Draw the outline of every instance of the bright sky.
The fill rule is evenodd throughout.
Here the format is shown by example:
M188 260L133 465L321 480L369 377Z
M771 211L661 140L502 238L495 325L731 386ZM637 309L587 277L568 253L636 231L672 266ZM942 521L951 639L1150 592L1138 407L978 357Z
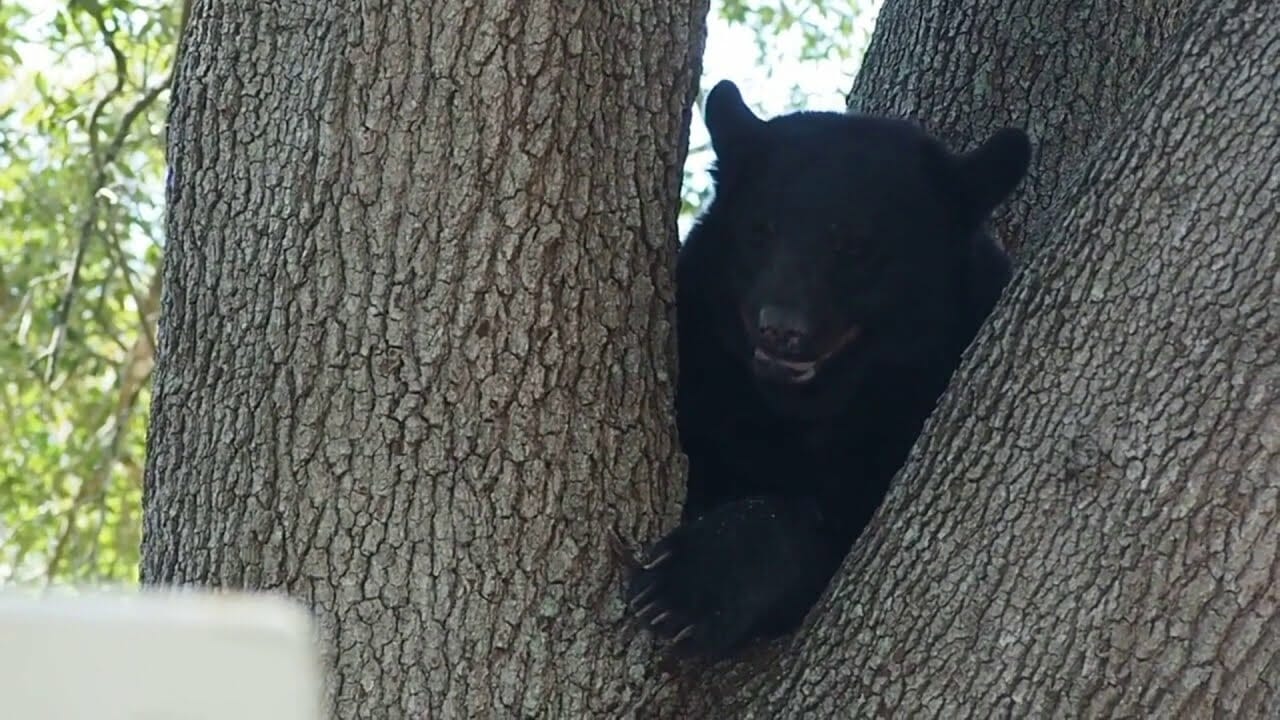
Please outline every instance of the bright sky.
M719 17L722 0L712 0L708 23L708 37L704 60L703 88L707 89L723 78L738 84L749 103L763 114L770 115L794 108L791 96L791 89L796 86L807 99L808 109L844 110L844 94L849 91L858 68L858 60L845 61L835 58L824 60L802 60L801 33L793 30L768 39L768 67L757 66L758 53L754 35L749 28L728 25ZM883 0L843 0L859 8L853 36L845 47L859 60L865 49ZM835 35L837 18L825 18L817 12L808 12L805 19Z
M854 59L846 61L836 57L820 60L802 60L802 35L796 28L770 39L767 61L761 66L755 36L749 28L727 25L720 17L721 0L712 0L708 21L708 34L701 87L704 93L722 79L732 80L738 85L747 104L764 118L798 109L841 111L845 109L845 94L850 90L883 0L844 0L858 8L854 32L847 45ZM705 149L708 140L700 113L694 112L690 138L691 152L685 168L693 175L689 179L693 187L701 189L707 185L706 170L713 158L712 152ZM825 18L816 12L810 12L805 18L835 34L837 18ZM688 229L690 219L680 218L681 237Z

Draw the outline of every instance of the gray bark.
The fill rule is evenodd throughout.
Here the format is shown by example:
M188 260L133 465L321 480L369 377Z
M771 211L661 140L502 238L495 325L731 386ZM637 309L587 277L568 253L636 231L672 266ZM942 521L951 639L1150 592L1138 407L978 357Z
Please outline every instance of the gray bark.
M1036 221L1044 217L1085 156L1116 123L1169 40L1183 27L1191 10L1201 4L1198 0L999 0L889 0L881 11L871 45L849 97L851 111L913 118L955 148L970 148L993 131L1007 125L1020 127L1032 134L1036 149L1030 174L1013 200L998 210L991 227L1004 246L1017 254L1024 242L1038 243L1036 236L1027 237Z
M1280 711L1280 615L1275 582L1280 566L1280 174L1280 6L1267 0L1209 3L1135 94L1122 126L1078 173L1080 180L1017 279L960 371L874 523L794 646L741 693L746 717L1275 717Z
M290 3L198 3L185 38L171 118L168 234L162 320L145 491L143 582L278 590L305 601L316 613L329 669L328 707L339 717L578 717L623 715L657 673L642 637L620 635L617 581L604 550L604 531L617 516L631 535L650 536L677 512L682 464L671 433L672 353L669 314L678 186L704 30L705 0L609 4L503 0L349 4L303 0Z
M669 717L1262 716L1277 709L1280 633L1273 579L1280 565L1280 321L1277 242L1280 9L1263 0L1208 3L905 2L888 5L855 95L861 109L914 116L958 146L1001 124L1028 126L1040 144L1035 179L997 228L1012 247L1035 227L1022 273L931 423L878 519L793 647L767 649L761 661L661 675L645 637L618 630L617 580L604 556L603 532L617 517L632 537L653 537L672 523L683 485L670 432L670 281L677 183L705 7L640 1L605 8L496 0L480 5L453 1L353 8L322 2L201 4L194 11L173 103L169 235L145 504L144 581L284 590L316 610L330 668L329 704L338 717L616 717L639 713ZM1212 9L1175 48L1164 47L1193 3ZM1151 73L1160 49L1171 62Z

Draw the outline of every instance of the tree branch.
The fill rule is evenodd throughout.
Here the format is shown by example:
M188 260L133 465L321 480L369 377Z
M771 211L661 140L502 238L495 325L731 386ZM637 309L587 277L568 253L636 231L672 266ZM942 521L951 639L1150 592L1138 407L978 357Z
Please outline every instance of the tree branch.
M81 270L97 224L100 195L109 182L108 167L116 161L135 121L144 112L172 85L177 69L177 58L162 82L146 91L124 114L104 154L99 152L100 121L105 108L122 93L127 83L127 60L114 39L115 28L109 28L101 7L96 6L88 9L97 24L105 44L114 59L116 84L96 103L89 122L88 131L91 158L94 165L94 181L88 191L86 215L80 227L79 240L69 271L66 287L61 297L55 317L53 335L45 355L47 359L45 383L51 382L56 369L57 360L66 336L72 306L78 290ZM189 14L191 0L184 0L179 21L179 48ZM134 293L135 303L141 299Z

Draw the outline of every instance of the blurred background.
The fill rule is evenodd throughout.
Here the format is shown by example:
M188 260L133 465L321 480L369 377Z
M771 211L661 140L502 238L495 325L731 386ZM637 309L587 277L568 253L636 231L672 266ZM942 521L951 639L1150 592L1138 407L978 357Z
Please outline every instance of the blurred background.
M0 586L137 581L141 494L161 259L164 246L164 126L176 43L184 12L184 2L109 0L10 0L0 4ZM842 110L883 0L712 0L702 90L725 78L738 82L748 103L765 117L795 109ZM680 222L682 234L709 193L705 170L712 158L700 112L695 108Z

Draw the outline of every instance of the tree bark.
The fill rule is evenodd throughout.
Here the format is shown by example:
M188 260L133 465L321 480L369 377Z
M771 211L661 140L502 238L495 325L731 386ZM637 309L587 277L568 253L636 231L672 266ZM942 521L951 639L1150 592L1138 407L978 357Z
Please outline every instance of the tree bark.
M145 491L143 582L279 590L314 609L330 668L328 705L338 717L611 717L625 714L656 674L644 638L619 634L618 586L604 549L604 530L619 517L626 532L649 537L678 510L682 462L671 431L672 355L670 315L678 188L704 31L706 0L599 5L505 0L349 4L304 0L291 3L197 3L188 29L172 106L165 288Z
M1275 578L1280 571L1280 345L1280 130L1280 6L1267 0L1237 0L1207 4L1137 92L1119 131L1078 172L1081 179L1023 269L960 371L872 527L852 551L838 580L775 671L747 686L735 717L1272 717L1280 710L1280 616Z
M1277 253L1280 9L1266 0L1092 3L907 1L887 6L853 100L858 109L919 117L953 145L966 145L1000 124L1027 126L1040 144L1034 181L996 225L1008 245L1029 248L1017 280L936 413L881 513L796 642L763 662L661 675L646 638L619 630L618 586L601 539L616 517L634 537L653 537L673 522L682 490L682 465L670 431L670 278L678 184L706 3L566 7L511 0L344 4L199 3L185 38L170 130L169 235L145 497L143 581L286 591L314 608L331 671L328 701L336 717L566 717L1267 716L1277 708L1280 635L1273 578L1280 568L1280 258ZM1204 9L1185 36L1175 32L1194 5Z
M999 209L991 225L995 236L1017 255L1025 242L1036 243L1035 222L1045 216L1085 154L1098 147L1097 140L1114 126L1168 41L1181 29L1198 0L1000 0L889 0L879 15L873 38L848 100L852 111L912 118L953 147L967 149L998 128L1010 125L1024 128L1033 137L1036 150L1029 176L1011 202Z

